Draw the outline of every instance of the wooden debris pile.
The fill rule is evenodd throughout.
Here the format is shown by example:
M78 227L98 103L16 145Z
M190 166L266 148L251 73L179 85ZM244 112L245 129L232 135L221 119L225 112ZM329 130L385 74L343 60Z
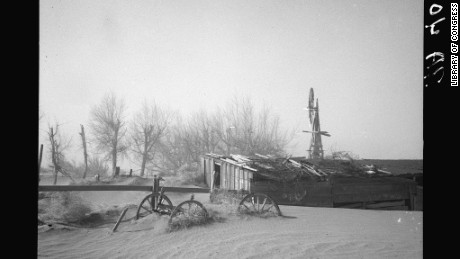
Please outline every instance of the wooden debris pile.
M237 154L233 154L226 156L210 153L206 155L249 170L254 172L258 175L265 178L277 181L292 181L304 177L311 178L317 181L324 181L332 176L336 176L351 177L349 176L362 177L387 176L392 174L389 172L378 168L374 165L361 165L348 160L320 160L314 163L305 159L295 159L290 156L286 157L277 157L258 154L250 157Z

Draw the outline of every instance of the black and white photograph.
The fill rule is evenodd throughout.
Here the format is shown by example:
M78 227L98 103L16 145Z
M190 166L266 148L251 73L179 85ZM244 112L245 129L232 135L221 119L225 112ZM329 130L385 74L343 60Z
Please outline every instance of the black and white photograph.
M437 35L436 23L449 23L437 17L443 6L430 9L433 21L426 25L426 2L417 0L46 0L39 0L38 119L38 202L37 258L405 258L423 258L424 97L428 82L431 92L442 79L451 80L444 54L437 52L424 58L424 34ZM451 5L445 4L443 13L450 14Z

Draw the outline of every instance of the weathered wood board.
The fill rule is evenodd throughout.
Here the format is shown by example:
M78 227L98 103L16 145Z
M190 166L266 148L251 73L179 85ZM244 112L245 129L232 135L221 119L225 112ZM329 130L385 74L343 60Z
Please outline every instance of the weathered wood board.
M417 183L411 180L392 176L375 176L367 175L348 176L344 174L328 174L326 178L313 177L305 174L291 178L286 172L268 171L261 167L257 169L246 168L243 164L239 164L217 156L202 156L201 169L209 189L223 189L233 191L244 191L254 193L262 193L268 195L280 205L324 207L366 208L366 205L372 204L370 208L376 208L392 207L399 208L409 206L410 209L414 209L415 199L417 192ZM383 204L387 201L391 204Z
M331 187L329 182L318 182L310 181L306 182L282 183L271 181L260 181L252 183L252 192L263 193L268 195L280 205L297 205L302 206L325 207L332 207L333 203L332 202Z
M334 203L369 202L383 201L400 200L409 200L412 194L416 192L416 183L406 179L392 177L370 178L354 178L337 178L332 180L332 194Z
M411 199L411 191L416 187L416 183L402 179L401 180L392 178L386 179L360 178L348 177L345 179L335 179L323 182L309 181L289 183L283 183L271 181L256 181L252 182L252 192L264 193L268 195L280 205L308 206L317 207L332 207L357 208L361 207L376 208L386 207L386 204L371 204L367 207L362 203L380 203L384 201L388 201L388 207L396 206L400 207L406 205L404 201Z

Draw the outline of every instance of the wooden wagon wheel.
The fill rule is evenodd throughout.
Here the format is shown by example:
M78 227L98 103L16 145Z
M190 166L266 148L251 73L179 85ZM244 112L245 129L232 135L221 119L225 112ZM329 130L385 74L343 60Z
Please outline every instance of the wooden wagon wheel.
M165 195L163 194L160 198L160 194L150 194L143 199L138 207L136 214L136 220L143 217L147 216L155 212L157 213L164 214L170 214L172 210L173 206L172 203L169 198ZM153 208L154 204L154 199L158 199L158 203L157 208Z
M193 200L188 200L181 203L177 206L175 208L172 212L170 216L169 223L168 222L170 231L175 228L187 227L193 225L198 225L205 222L208 217L208 213L204 206L200 202Z
M250 194L246 195L240 203L238 209L238 213L264 217L273 216L282 216L281 212L276 202L271 198L267 195L260 193Z

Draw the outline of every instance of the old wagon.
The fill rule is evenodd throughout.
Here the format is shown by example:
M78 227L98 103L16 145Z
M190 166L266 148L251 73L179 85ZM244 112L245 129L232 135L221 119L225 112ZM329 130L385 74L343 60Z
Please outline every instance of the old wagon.
M205 182L211 191L220 190L227 190L231 192L240 192L248 194L246 199L250 199L253 205L255 199L265 206L267 200L279 205L351 208L401 210L414 210L414 203L417 185L415 181L394 176L388 172L378 169L374 166L357 166L347 161L321 161L321 163L314 163L305 159L278 158L259 155L252 157L237 155L224 156L215 154L206 154L201 157L200 169L203 174Z

